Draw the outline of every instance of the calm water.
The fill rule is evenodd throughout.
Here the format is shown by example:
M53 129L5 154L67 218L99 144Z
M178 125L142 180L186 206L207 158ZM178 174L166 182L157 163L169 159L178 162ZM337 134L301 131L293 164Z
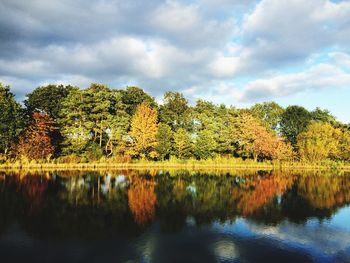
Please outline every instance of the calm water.
M71 172L20 174L16 173L0 173L0 262L184 262L350 262L350 173L341 175L316 173L305 174L295 173L246 172L224 173L173 171L129 171L108 172Z

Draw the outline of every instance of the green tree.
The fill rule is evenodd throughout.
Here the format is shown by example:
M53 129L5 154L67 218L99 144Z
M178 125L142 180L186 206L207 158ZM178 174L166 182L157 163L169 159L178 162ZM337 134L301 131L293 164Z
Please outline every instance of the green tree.
M283 136L294 146L296 145L298 135L306 129L312 119L312 117L310 113L304 108L300 106L288 106L283 114L282 113L281 120L281 131Z
M135 113L131 120L131 129L129 133L131 140L131 144L130 151L131 155L135 156L139 156L142 158L149 157L153 158L157 157L157 153L155 150L158 144L157 138L158 130L157 117L157 113L156 109L151 108L148 102L142 102L137 108Z
M110 116L108 121L109 125L108 129L106 131L108 138L105 148L105 152L109 155L122 155L125 153L126 149L127 132L128 132L130 124L130 116L126 112L126 105L122 101L122 95L120 91L114 91L112 101L113 107L112 114L108 116Z
M31 93L27 94L27 98L24 103L29 113L36 111L42 112L49 115L52 120L56 120L59 116L59 112L61 111L62 106L62 102L68 95L70 91L75 88L69 85L68 86L58 85L48 85L46 86L41 86L33 90Z
M108 127L111 118L111 114L113 110L113 105L112 103L113 95L110 89L105 85L96 84L92 84L89 88L84 91L85 95L85 105L86 115L88 119L88 122L92 125L91 129L93 136L93 142L95 142L102 148L103 141L103 137Z
M280 105L275 102L265 102L261 104L259 103L255 104L251 109L252 115L261 120L264 125L268 128L276 131L278 130L281 119L282 113L283 115L284 110Z
M64 154L68 154L73 153L78 154L82 153L92 137L91 132L93 125L90 121L89 114L89 108L86 97L86 93L82 90L76 88L69 93L69 95L62 102L62 107L60 113L60 117L59 121L61 128L61 132L64 138L62 145Z
M164 159L169 157L172 151L173 145L173 133L169 125L160 122L157 137L158 144L156 148L157 151L161 160L165 160Z
M217 106L210 102L202 100L197 100L193 115L194 115L195 130L198 133L203 130L209 130L214 135L214 139L216 143L216 148L214 151L221 154L232 154L233 150L233 142L231 134L232 128L232 120L234 116L236 116L236 108L228 108L224 105Z
M311 115L312 120L320 122L329 123L333 125L337 123L336 118L327 110L326 109L322 110L321 108L317 107L315 110L310 113Z
M171 127L174 132L179 128L183 128L189 131L191 130L192 126L191 113L191 109L187 101L181 93L175 92L166 92L164 96L163 103L160 107L159 113L160 121L167 124Z
M10 92L10 86L3 86L0 82L0 144L0 153L7 154L10 146L17 142L18 137L24 126L25 121L23 111L19 103L16 102L14 94Z
M174 137L174 149L176 157L183 159L189 158L191 156L192 148L192 140L190 135L185 129L181 128L180 128L175 132Z
M195 156L199 159L205 159L212 158L214 155L216 147L216 142L214 136L214 134L209 130L203 130L199 132L194 145L194 152Z
M122 101L126 106L126 112L131 116L133 116L139 104L143 102L147 102L152 108L156 108L157 107L157 103L156 103L154 98L149 95L140 88L138 87L127 87L126 89L121 91L122 93Z

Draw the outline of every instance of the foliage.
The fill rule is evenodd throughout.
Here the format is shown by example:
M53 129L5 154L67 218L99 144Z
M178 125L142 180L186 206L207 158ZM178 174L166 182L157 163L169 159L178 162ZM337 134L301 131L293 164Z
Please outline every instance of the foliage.
M191 130L192 121L191 118L191 109L188 104L188 102L181 93L175 92L165 92L163 103L160 107L159 113L160 121L167 124L171 127L174 132L179 128L183 128L187 130Z
M297 142L297 138L300 133L304 131L310 122L312 118L311 114L304 108L300 106L288 106L284 112L281 116L281 123L280 123L282 135L294 146L295 146Z
M156 108L157 104L153 98L142 90L141 88L137 87L127 87L126 90L122 90L121 92L122 96L122 101L126 106L126 112L130 115L128 116L133 116L139 104L143 102L147 102L152 108Z
M12 144L16 142L20 133L24 126L25 121L23 111L19 103L16 102L13 93L11 93L9 86L3 86L0 82L0 153L4 153L6 155Z
M131 139L130 154L133 156L138 156L142 158L149 157L153 158L157 156L157 152L155 150L158 144L157 139L158 130L157 117L157 112L155 109L151 108L148 102L143 102L138 106L134 115L131 121L131 129L129 134Z
M199 132L194 145L194 152L195 156L199 159L205 159L212 158L214 154L214 151L216 147L216 142L214 138L214 134L209 130L203 130Z
M50 134L54 129L53 123L48 115L37 112L34 112L32 118L32 123L28 126L20 137L19 142L17 148L17 155L22 158L24 157L30 159L38 160L43 159L50 158L54 152L54 146L53 146Z
M68 85L69 86L57 85L50 85L52 84L46 86L42 86L35 89L30 93L26 95L27 98L24 103L29 113L36 111L42 112L50 116L51 119L55 120L59 117L59 113L62 108L62 102L68 95L70 91L74 89L72 86Z
M62 103L62 109L61 109L59 122L62 127L61 132L64 137L63 145L63 150L64 154L69 154L74 153L78 154L82 152L89 141L91 137L91 133L92 125L89 119L89 115L87 102L86 95L85 91L77 89L73 89L67 97Z
M156 146L156 150L158 153L161 160L165 160L164 159L169 157L172 151L173 143L173 133L169 125L160 122L158 131L157 136L158 145Z
M190 135L185 129L181 128L180 128L175 132L174 137L174 144L175 142L174 148L175 156L180 159L185 159L190 157L192 153L192 140Z
M332 127L329 123L322 123L316 122L309 125L305 131L299 134L298 139L298 147L300 154L301 158L312 162L334 157L338 155L339 139L341 135L341 131Z
M268 128L276 131L278 130L282 115L284 113L284 109L279 105L275 102L266 102L262 103L258 103L254 105L251 109L252 114L257 118L262 121L263 124Z
M86 90L77 87L58 85L49 85L37 88L26 97L24 110L16 101L9 88L0 84L0 161L5 162L10 156L9 148L29 159L58 157L58 161L76 159L82 162L109 160L106 162L131 162L131 158L140 159L137 163L146 162L145 158L171 162L175 159L182 163L196 161L192 157L209 163L220 158L228 159L235 157L247 163L270 161L275 165L276 161L290 162L299 159L315 162L322 161L336 166L343 165L345 161L350 161L350 132L349 125L336 121L335 117L327 110L317 108L310 112L301 106L290 106L284 109L275 102L259 103L248 109L239 109L232 106L219 105L201 99L197 100L195 106L191 106L183 94L176 92L165 92L162 106L158 106L154 98L138 87L128 87L124 89L113 89L101 84L92 84ZM29 146L35 143L35 147Z

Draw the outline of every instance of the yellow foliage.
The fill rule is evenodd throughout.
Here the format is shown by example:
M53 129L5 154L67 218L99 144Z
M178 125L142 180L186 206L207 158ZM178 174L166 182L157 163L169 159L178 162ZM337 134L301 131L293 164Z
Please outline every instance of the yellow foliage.
M307 160L312 162L322 160L329 158L336 157L339 155L339 139L341 134L341 130L335 128L327 123L313 123L308 126L307 130L299 134L297 144L299 151L301 159Z
M149 157L154 158L155 147L158 145L157 138L158 129L157 118L157 111L151 108L147 102L143 102L138 106L134 115L131 122L131 129L129 134L131 138L130 154L134 156L139 156L142 158Z

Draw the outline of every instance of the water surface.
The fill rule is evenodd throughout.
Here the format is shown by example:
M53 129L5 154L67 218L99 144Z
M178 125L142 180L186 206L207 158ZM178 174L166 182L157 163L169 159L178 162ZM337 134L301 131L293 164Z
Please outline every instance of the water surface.
M245 172L138 171L128 170L108 172L64 172L0 173L0 262L7 262L278 262L350 262L350 174L342 174L315 172Z

